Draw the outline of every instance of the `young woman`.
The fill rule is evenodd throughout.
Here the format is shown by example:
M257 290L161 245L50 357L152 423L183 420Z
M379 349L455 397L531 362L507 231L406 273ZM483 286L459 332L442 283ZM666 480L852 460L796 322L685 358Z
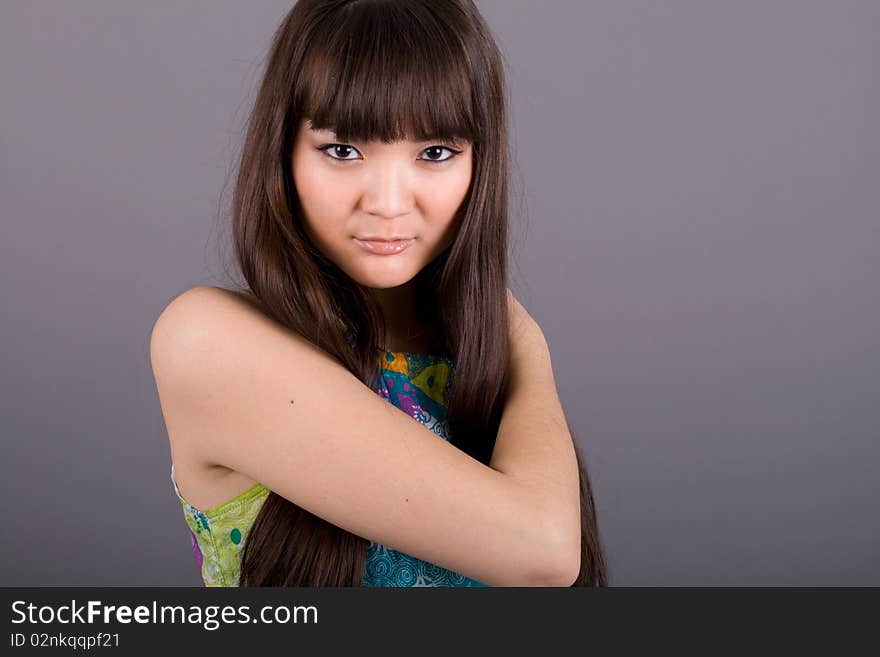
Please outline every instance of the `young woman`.
M151 360L171 446L173 486L183 506L200 572L207 586L601 586L607 583L591 492L555 388L548 345L540 328L506 288L508 139L501 56L473 0L299 0L278 28L250 120L234 193L233 236L238 263L248 285L238 291L201 285L178 296L160 313L151 336Z

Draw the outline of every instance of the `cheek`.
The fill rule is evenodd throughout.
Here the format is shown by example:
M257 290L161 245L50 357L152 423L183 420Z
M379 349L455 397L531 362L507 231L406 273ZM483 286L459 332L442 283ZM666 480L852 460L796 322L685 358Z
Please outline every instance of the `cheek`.
M461 171L450 174L440 185L435 184L431 186L430 202L432 210L431 214L435 217L450 220L460 206L467 194L471 180L471 171L470 165Z
M301 204L306 214L305 220L320 232L332 232L332 227L344 218L349 203L344 194L346 187L341 185L319 165L304 162L305 166L299 167L294 166L293 175L296 190Z

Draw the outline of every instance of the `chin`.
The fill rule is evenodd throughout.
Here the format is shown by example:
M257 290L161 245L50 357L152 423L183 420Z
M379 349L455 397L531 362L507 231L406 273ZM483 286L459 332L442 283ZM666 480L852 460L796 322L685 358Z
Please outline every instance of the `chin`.
M414 278L417 272L382 272L372 271L366 274L355 276L348 274L352 279L362 286L375 289L388 289L398 287L407 283Z

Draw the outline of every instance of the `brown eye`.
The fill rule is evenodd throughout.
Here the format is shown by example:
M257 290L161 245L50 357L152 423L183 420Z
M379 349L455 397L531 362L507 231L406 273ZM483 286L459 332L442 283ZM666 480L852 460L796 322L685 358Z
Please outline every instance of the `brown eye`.
M353 152L357 152L354 147L346 144L327 144L317 148L331 159L339 161L347 161L357 159L346 156Z
M456 151L446 146L435 145L425 149L425 153L429 155L428 161L438 163L445 162L450 160L460 153L460 151ZM438 159L432 156L438 156L442 155L442 151L447 151L451 154L447 157L442 159Z

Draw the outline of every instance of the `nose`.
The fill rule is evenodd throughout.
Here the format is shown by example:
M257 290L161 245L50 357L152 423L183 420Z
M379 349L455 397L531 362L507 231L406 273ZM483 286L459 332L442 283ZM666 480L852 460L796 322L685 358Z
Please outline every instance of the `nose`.
M406 164L398 161L387 160L377 164L366 177L362 205L364 212L374 215L390 218L406 214L412 211L414 199L410 176Z

